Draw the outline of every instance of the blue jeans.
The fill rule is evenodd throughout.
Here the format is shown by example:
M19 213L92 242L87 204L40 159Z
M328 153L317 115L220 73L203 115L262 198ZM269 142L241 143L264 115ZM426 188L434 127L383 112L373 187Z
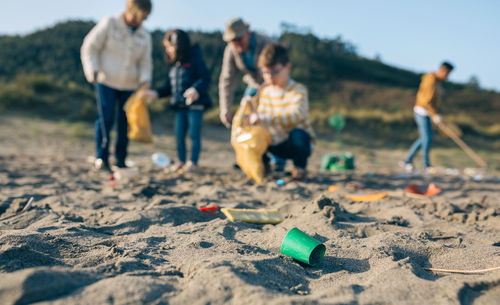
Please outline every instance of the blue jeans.
M270 146L267 151L280 158L287 159L292 159L295 167L302 168L306 168L307 164L307 160L311 153L311 137L306 131L297 128L292 130L288 136L287 140L277 145ZM269 163L269 157L264 153L263 159L264 163Z
M134 91L124 91L111 88L102 84L97 84L97 93L99 97L100 103L98 101L98 117L95 123L95 135L97 158L101 158L107 163L109 158L109 152L110 132L115 120L115 111L117 115L117 135L115 147L115 157L117 161L125 161L127 154L128 138L127 136L128 126L126 114L123 108L124 104ZM103 144L104 139L103 132L106 136L107 142ZM102 120L104 123L104 129L102 125Z
M189 129L189 132L192 143L191 162L198 165L198 161L201 150L201 131L203 116L203 110L183 109L176 111L175 129L177 146L177 150L179 161L185 163L186 161L186 145L185 138Z
M418 128L419 132L419 137L412 145L404 162L411 163L414 157L418 150L422 149L423 154L422 158L424 167L430 166L429 157L429 152L431 147L432 139L432 131L430 117L428 116L423 116L416 113L414 115Z

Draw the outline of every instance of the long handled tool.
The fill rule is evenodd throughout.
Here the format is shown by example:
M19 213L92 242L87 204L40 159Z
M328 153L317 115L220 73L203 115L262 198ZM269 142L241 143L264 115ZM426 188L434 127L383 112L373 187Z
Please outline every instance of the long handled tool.
M97 106L97 110L100 122L101 128L101 133L102 139L101 144L101 148L103 148L107 147L108 139L107 132L105 124L104 115L101 101L100 97L97 83L94 83L94 91L95 93Z
M441 123L437 124L437 126L454 141L457 145L461 147L467 155L477 163L480 167L485 168L487 167L487 163L474 152L456 133L450 128L443 123Z

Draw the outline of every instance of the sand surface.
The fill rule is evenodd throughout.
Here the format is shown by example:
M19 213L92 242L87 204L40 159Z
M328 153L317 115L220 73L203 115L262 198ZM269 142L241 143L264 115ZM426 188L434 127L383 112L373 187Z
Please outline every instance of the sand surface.
M326 148L318 147L310 161L311 177L307 182L292 182L280 187L273 178L261 187L247 181L242 173L232 167L234 155L229 144L229 132L222 127L207 127L204 131L204 149L201 160L202 173L179 176L169 175L151 163L149 157L153 151L163 151L174 157L175 142L170 130L159 130L155 147L131 143L130 158L139 168L140 176L130 180L109 181L107 174L93 171L86 159L94 153L91 130L82 131L68 124L2 116L0 120L0 304L290 304L500 304L500 270L481 274L451 274L426 271L426 267L468 270L500 267L500 180L491 175L476 181L462 175L409 176L386 164L403 158L403 151L356 154L358 169L352 173L321 173L316 170ZM325 244L327 253L319 266L311 267L281 255L279 249L284 236L292 227L297 227ZM279 225L260 225L229 221L222 213L206 214L196 208L208 205L244 208L277 208L286 216ZM431 199L409 198L402 189L411 182L424 187L433 182L445 191ZM385 190L390 196L379 201L358 203L345 198L344 194L364 194ZM35 197L31 208L20 213L30 197ZM339 191L327 192L329 185L339 186Z

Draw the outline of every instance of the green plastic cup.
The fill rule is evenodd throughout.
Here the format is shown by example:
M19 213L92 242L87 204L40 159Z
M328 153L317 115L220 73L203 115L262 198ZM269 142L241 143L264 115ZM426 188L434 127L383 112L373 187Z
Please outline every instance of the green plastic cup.
M281 248L281 253L285 255L289 256L301 262L314 266L318 265L321 261L325 253L326 249L325 245L313 238L308 235L297 228L292 228L286 235L282 243Z

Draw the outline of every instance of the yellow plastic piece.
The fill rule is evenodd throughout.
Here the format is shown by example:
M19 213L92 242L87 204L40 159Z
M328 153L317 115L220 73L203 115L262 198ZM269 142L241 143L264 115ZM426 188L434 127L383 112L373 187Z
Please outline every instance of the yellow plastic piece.
M264 165L262 160L262 156L266 151L271 142L271 137L269 133L264 127L257 125L253 125L249 126L245 123L247 115L251 114L251 107L250 102L242 104L234 116L233 121L231 135L231 143L236 154L236 161L239 166L246 175L260 185L263 184L264 178Z
M151 126L148 110L145 99L138 97L143 88L132 95L127 101L124 106L124 109L126 112L128 124L128 137L129 139L144 143L152 143L153 141Z
M388 193L382 192L380 193L364 195L351 195L349 194L345 195L345 197L354 201L362 202L375 201L388 197Z
M275 209L241 209L225 208L221 208L221 212L225 214L227 218L233 221L239 221L258 224L278 224L284 220L283 216Z

